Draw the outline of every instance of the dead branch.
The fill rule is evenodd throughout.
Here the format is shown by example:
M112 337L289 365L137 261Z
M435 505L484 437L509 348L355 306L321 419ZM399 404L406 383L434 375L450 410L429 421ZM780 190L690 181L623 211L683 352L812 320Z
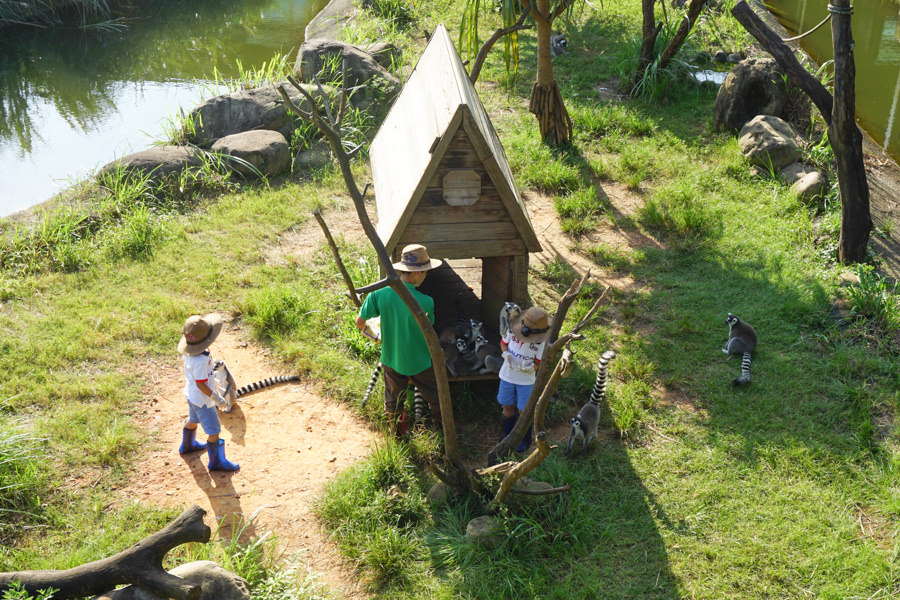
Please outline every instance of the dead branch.
M325 221L319 209L314 210L313 214L322 229L332 253L333 257L344 280L348 287L349 292L348 296L358 309L361 305L360 300L356 292L351 278L345 267L336 244Z
M165 571L162 566L163 557L174 547L189 542L208 542L211 535L210 528L202 522L206 511L195 504L161 530L146 537L130 548L113 556L65 570L46 570L0 573L0 592L7 590L14 581L20 582L29 594L36 595L38 591L50 588L59 590L52 597L57 600L95 596L110 590L121 584L130 584L144 589L164 598L172 598L176 600L197 600L201 594L201 586L192 584Z
M563 486L541 490L530 490L514 488L510 491L517 494L535 496L542 496L559 494L570 490L571 486L567 484Z
M392 262L366 211L363 197L356 183L350 164L351 155L344 150L339 126L330 117L326 122L309 92L301 87L293 77L288 77L288 81L301 92L310 104L310 118L327 139L338 162L346 185L357 212L358 217L365 233L375 251L386 282L398 295L411 312L424 335L432 360L432 365L444 365L444 355L436 333L424 311L400 279L393 267ZM468 493L471 483L468 473L463 466L456 436L456 429L446 370L442 368L434 368L442 419L445 456L451 471L448 475L452 480L451 486L458 493ZM288 110L303 116L281 85L278 89Z
M536 447L529 456L519 463L504 477L496 494L489 506L489 512L494 512L506 499L516 481L520 479L539 465L549 455L551 448L546 439L548 434L544 431L540 431L536 436Z

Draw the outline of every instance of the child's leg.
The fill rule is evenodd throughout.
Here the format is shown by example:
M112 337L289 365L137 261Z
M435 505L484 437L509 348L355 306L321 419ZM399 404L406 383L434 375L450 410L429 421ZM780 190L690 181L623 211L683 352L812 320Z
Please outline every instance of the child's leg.
M192 412L197 421L202 427L208 437L207 444L214 446L218 441L221 428L217 410L215 406L209 407L203 407L192 405ZM189 416L189 420L192 420Z
M180 454L186 454L192 452L206 449L206 444L197 442L196 439L196 431L198 424L198 420L194 410L195 406L189 402L189 417L185 422L183 428L182 442L178 450Z
M497 399L502 408L502 413L503 417L502 421L504 438L511 432L517 420L515 390L515 386L501 379L498 391Z

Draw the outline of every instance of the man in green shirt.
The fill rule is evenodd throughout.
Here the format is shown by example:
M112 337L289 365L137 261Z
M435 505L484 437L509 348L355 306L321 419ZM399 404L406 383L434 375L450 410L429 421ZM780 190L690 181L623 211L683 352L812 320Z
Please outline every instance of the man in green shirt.
M356 326L364 331L368 319L380 316L381 338L381 358L385 388L385 412L392 423L397 423L396 435L405 434L406 424L401 405L398 410L398 399L410 383L416 386L429 405L438 430L442 427L440 408L436 382L430 354L424 335L414 317L397 292L389 287L383 287L369 294L363 303L356 321ZM442 260L428 258L427 248L417 244L404 247L401 256L401 261L393 265L401 280L433 324L434 320L434 299L414 289L425 280L428 271L442 265Z

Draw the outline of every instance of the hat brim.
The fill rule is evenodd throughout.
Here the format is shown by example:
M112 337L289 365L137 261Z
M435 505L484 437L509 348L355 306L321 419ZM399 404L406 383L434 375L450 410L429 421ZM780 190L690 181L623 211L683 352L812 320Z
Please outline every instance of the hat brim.
M549 324L548 327L548 331L530 335L532 336L524 336L522 333L522 326L524 323L525 312L524 311L510 323L510 329L515 336L521 341L532 343L540 343L546 340L549 335Z
M393 266L396 271L409 272L416 272L432 270L442 265L443 261L440 259L431 258L428 263L420 266L408 266L401 262L393 263Z
M201 318L210 325L210 331L204 339L194 343L189 343L183 334L177 346L178 350L181 354L196 355L200 353L210 346L215 341L222 330L224 325L224 319L216 313L211 313Z

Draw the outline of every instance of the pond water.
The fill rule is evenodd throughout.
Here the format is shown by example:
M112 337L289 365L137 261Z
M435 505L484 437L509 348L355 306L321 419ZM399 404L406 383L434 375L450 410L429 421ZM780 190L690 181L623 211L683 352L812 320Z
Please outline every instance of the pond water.
M220 92L208 80L216 70L226 79L239 76L238 60L244 69L258 68L278 54L286 55L292 64L304 36L304 28L328 0L151 0L140 3L140 12L127 16L127 27L121 30L6 28L0 41L0 217L44 201L117 157L146 148L163 138L171 118L178 114L180 106L187 112L203 98Z
M858 123L895 161L900 159L900 125L897 113L900 100L900 4L895 0L867 0L853 3L854 11L851 22L854 43L856 107ZM788 30L795 35L812 29L827 16L829 0L768 0L767 5ZM797 43L820 65L833 58L830 22Z

